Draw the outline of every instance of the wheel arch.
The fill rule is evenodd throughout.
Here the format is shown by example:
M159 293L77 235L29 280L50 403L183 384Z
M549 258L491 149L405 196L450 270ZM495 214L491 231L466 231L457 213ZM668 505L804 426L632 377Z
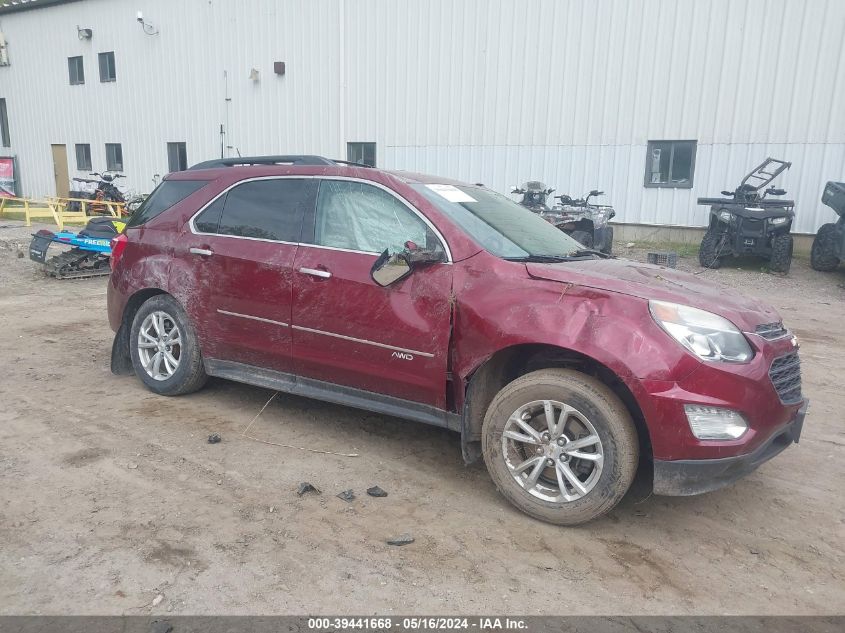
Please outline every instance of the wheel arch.
M548 344L518 344L496 351L469 374L464 385L464 398L461 419L461 442L464 461L469 464L477 460L481 455L480 439L483 421L488 407L495 396L503 387L517 378L535 370L553 368L565 368L574 369L597 378L617 395L633 419L639 440L641 461L651 463L652 449L650 436L643 412L634 394L624 380L605 364L583 353L570 349Z

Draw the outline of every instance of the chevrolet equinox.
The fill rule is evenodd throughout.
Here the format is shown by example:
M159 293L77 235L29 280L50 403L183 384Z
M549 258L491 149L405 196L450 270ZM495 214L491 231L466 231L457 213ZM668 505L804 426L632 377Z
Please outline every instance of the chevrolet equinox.
M686 273L615 258L588 249L511 200L484 187L431 176L357 166L314 156L282 156L214 160L166 177L113 241L107 311L113 331L112 372L136 375L157 395L180 395L199 390L211 375L459 431L465 462L482 458L499 492L532 517L563 525L583 523L610 511L626 493L639 469L658 495L690 495L710 491L737 480L799 439L807 404L802 395L797 341L772 307Z

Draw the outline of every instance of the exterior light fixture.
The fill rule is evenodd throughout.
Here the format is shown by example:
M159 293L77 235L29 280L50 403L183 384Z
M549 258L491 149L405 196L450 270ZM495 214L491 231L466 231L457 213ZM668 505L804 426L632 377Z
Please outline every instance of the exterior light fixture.
M141 25L143 30L145 34L150 35L156 35L160 32L151 24L145 21L143 15L142 11L137 11L136 18L137 22Z

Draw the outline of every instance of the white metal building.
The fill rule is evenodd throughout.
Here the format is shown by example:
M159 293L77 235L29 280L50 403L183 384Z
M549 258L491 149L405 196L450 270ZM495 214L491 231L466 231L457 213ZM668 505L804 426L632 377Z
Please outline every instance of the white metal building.
M696 197L734 188L743 174L769 155L794 162L791 171L779 182L797 202L796 232L810 232L836 216L818 201L828 179L845 180L845 0L133 0L0 0L0 111L2 154L16 156L20 193L30 196L53 195L67 183L62 163L66 159L70 177L122 166L129 190L149 191L155 174L224 154L311 153L340 158L361 157L374 151L378 166L427 172L485 184L501 191L529 179L540 179L570 195L603 188L623 223L704 226L708 209L696 206Z

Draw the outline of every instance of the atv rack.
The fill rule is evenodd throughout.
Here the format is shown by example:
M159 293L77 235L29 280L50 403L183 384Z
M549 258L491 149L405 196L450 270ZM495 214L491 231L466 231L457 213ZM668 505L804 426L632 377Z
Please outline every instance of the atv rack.
M270 156L236 157L213 159L193 165L189 170L208 169L239 166L270 165L320 166L332 166L343 165L372 168L366 164L334 159L313 155L277 155Z

